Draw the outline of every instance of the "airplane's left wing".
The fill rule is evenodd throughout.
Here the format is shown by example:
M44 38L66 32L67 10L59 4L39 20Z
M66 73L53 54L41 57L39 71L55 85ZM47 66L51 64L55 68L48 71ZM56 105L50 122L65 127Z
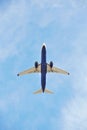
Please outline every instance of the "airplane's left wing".
M53 67L51 68L49 64L47 64L47 72L53 72L58 73L65 74L69 75L69 73L64 70L60 69L61 68Z
M41 64L39 64L37 68L34 67L26 70L17 74L17 76L20 76L32 73L41 72Z

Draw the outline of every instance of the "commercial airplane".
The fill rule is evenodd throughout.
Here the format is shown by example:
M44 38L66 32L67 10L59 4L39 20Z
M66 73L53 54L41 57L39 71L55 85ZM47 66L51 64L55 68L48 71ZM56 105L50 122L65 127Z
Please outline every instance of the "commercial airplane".
M46 45L45 42L42 46L41 55L41 64L38 64L37 60L35 63L35 66L34 67L24 71L17 74L17 76L21 76L27 74L34 73L38 72L36 73L40 72L41 74L41 87L42 85L41 89L35 92L34 93L34 94L45 93L43 92L48 93L53 93L53 92L47 89L46 88L46 76L47 72L54 72L64 74L69 75L69 73L59 68L57 68L53 66L53 62L52 61L48 64L46 61Z

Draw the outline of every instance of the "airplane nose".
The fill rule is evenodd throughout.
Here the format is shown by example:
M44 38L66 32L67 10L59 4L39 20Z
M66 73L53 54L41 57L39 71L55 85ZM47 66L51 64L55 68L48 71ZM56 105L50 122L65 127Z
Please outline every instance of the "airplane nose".
M43 42L43 47L46 48L46 44L44 43Z

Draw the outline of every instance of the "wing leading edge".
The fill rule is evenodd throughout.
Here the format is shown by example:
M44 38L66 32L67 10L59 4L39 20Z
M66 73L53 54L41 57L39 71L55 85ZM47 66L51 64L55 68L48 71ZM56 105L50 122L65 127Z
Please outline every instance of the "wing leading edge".
M66 70L59 69L61 68L53 67L51 68L49 64L47 64L47 72L53 72L63 74L69 75L71 73L64 71Z
M32 73L41 72L41 64L39 64L37 68L34 67L26 70L17 74L17 76L20 76Z

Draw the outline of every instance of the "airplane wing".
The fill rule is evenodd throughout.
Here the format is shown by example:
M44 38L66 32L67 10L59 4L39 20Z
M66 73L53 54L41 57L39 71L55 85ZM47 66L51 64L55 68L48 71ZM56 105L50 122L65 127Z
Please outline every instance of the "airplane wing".
M60 69L61 68L53 67L51 68L49 64L47 64L47 72L53 72L62 74L66 74L69 75L69 73L64 70Z
M41 72L41 64L39 64L37 68L34 67L26 70L17 74L17 76L20 76L32 73Z

